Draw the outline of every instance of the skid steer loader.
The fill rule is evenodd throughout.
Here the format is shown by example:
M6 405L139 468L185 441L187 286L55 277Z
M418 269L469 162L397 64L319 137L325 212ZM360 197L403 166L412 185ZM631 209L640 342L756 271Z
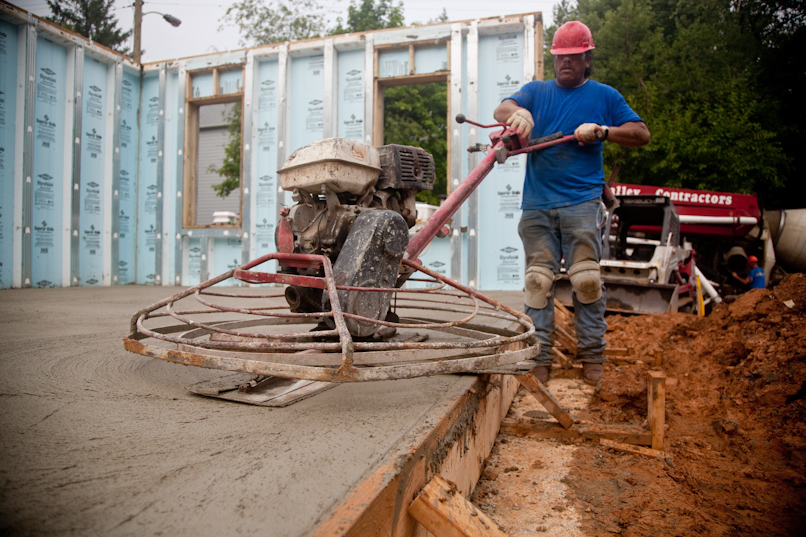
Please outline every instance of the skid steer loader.
M630 196L616 196L618 203L616 208L608 212L604 225L601 271L606 290L607 310L614 313L659 314L683 310L687 311L696 306L697 290L694 277L696 272L692 245L683 240L680 231L680 219L671 198L661 195L634 195ZM572 288L564 271L556 283L556 299L566 307L573 308Z

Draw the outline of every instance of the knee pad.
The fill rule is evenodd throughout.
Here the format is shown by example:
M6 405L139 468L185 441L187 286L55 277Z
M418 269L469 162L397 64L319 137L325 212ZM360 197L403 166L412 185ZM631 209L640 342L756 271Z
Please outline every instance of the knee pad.
M542 309L546 307L548 303L548 299L550 295L554 281L554 273L550 269L540 266L532 265L527 268L525 278L525 304L530 307L536 309Z
M601 298L602 294L602 286L599 263L590 260L574 263L568 271L568 273L572 287L580 303L585 304L590 304L595 302Z

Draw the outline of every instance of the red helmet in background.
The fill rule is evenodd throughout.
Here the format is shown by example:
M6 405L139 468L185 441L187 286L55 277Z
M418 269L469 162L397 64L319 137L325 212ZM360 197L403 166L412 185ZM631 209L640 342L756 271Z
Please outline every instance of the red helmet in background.
M758 259L756 256L752 255L747 258L747 262L750 263L758 263Z
M569 21L558 28L554 35L551 50L551 54L556 55L579 54L595 48L590 29L584 24L578 21Z

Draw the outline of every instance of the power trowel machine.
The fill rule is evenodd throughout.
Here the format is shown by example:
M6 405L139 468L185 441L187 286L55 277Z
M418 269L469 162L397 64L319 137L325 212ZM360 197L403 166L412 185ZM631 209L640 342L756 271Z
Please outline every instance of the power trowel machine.
M477 144L467 150L487 153L476 167L415 233L417 192L433 189L435 174L433 157L420 148L395 144L376 147L345 139L326 139L294 151L279 172L281 187L293 193L294 205L282 209L276 235L276 253L266 255L141 310L132 317L130 335L123 341L129 351L169 361L254 375L246 390L269 378L299 379L327 383L408 378L438 374L495 372L517 374L529 371L540 348L527 315L420 265L418 258L433 238L449 233L449 220L493 168L513 155L536 151L574 140L559 133L547 138L527 141L503 124L481 125L457 115L456 121L493 129L489 144ZM276 263L276 270L266 270L270 263Z

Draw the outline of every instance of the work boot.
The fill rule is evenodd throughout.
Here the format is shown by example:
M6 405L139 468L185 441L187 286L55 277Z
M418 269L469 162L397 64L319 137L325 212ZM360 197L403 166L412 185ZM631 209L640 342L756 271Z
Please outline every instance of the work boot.
M550 366L537 366L532 370L532 374L543 384L545 384L548 382L550 375Z
M595 363L583 362L582 376L584 383L591 385L597 385L601 379L603 371L603 364L599 363Z

